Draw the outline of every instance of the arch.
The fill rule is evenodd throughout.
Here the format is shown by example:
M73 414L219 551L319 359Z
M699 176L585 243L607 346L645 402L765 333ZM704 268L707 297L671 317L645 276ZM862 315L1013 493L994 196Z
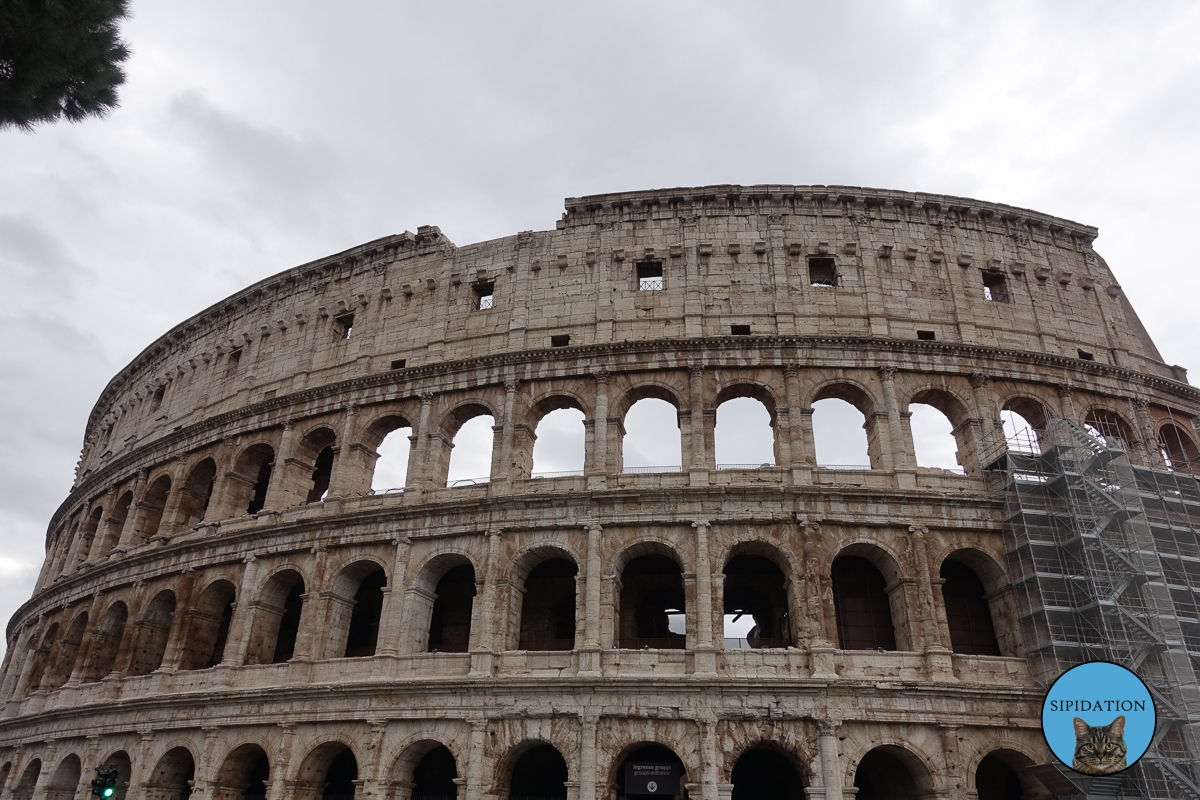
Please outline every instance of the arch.
M394 413L388 413L375 419L368 425L361 438L362 445L375 457L369 459L369 472L363 485L376 493L403 488L407 483L407 472L411 449L410 440L414 427L405 417Z
M304 603L305 583L303 576L296 569L284 568L271 575L259 596L255 609L245 661L248 665L286 662L294 656Z
M358 779L358 760L351 746L341 741L328 741L314 747L303 759L296 781L305 790L295 796L305 798L323 798L327 800L350 800L354 796Z
M76 537L71 558L66 570L68 574L88 562L96 533L102 520L104 509L101 504L97 504L80 525Z
M521 585L521 602L517 648L521 650L570 650L574 648L578 616L577 585L578 565L568 556L548 552L534 567L523 569L525 575Z
M191 750L184 746L177 746L168 750L158 761L148 777L143 783L147 800L187 800L191 795L195 775L196 759Z
M1052 414L1051 410L1041 399L1023 395L1015 395L1004 400L1001 405L1001 411L1011 411L1024 419L1033 430L1039 432L1044 431Z
M725 623L724 630L725 647L776 648L792 646L790 582L773 558L747 551L759 548L735 547L724 565L724 574L722 604ZM737 625L740 616L749 616L753 626L748 629Z
M1103 438L1120 449L1125 449L1134 441L1135 437L1132 428L1122 415L1109 409L1094 406L1087 411L1084 418L1084 424L1093 434Z
M259 513L265 506L267 493L275 466L275 451L271 444L264 442L257 442L243 449L234 460L232 469L227 476L224 505L220 516L227 518Z
M28 658L28 668L24 690L24 695L31 694L39 689L46 671L47 663L58 637L59 624L57 621L50 624L42 636L40 646L35 647Z
M608 782L610 786L616 785L617 797L626 797L629 789L626 766L630 761L642 764L658 764L669 765L673 770L673 775L665 779L678 781L678 790L674 794L687 800L689 796L686 786L690 781L686 765L671 747L656 742L642 741L624 747L613 760ZM654 779L660 784L659 792L663 791L663 777L657 775Z
M133 545L140 544L157 535L160 527L167 500L171 489L171 479L169 475L163 474L154 480L147 489L141 501L137 503L138 511L138 520L130 542Z
M236 747L226 755L217 774L213 794L214 800L265 800L267 792L267 783L270 779L270 761L264 749L258 743L245 743Z
M716 415L713 436L714 457L718 466L742 464L772 466L780 463L777 410L776 398L768 388L755 383L738 383L726 387L719 392L715 401Z
M461 404L444 415L439 425L444 437L443 446L435 453L433 477L435 484L453 485L468 482L480 482L490 478L497 415L491 407L477 400Z
M65 635L58 640L52 649L48 667L39 688L49 691L54 691L65 685L72 673L89 619L87 611L82 611L74 617Z
M460 563L444 571L434 587L429 608L425 651L430 652L464 653L468 651L470 644L473 602L476 592L476 572L470 563Z
M216 476L216 464L213 458L209 457L203 459L193 466L178 489L179 496L175 520L175 529L185 530L197 526L205 519L215 486Z
M512 800L566 800L568 794L566 784L569 779L569 770L565 759L554 745L539 739L519 743L510 751L504 762L512 764L505 777L508 790L506 796Z
M1001 406L1000 415L1008 448L1021 452L1039 453L1041 449L1041 437L1046 428L1051 412L1039 399L1023 396L1008 398Z
M211 583L200 595L195 605L188 613L188 622L183 639L180 670L206 669L216 665L223 659L236 596L236 589L229 580L219 579Z
M34 757L24 769L19 780L12 790L12 800L31 800L34 791L41 772L42 763L40 759Z
M425 742L431 745L417 761L409 774L409 779L413 785L411 797L446 800L458 797L458 787L455 781L458 777L457 762L453 753L446 746L436 742Z
M11 760L6 760L0 768L0 790L6 787L13 765Z
M910 431L917 467L948 469L954 471L978 470L969 455L974 450L969 424L971 414L966 404L948 389L931 387L920 390L913 394L907 405Z
M847 547L833 560L830 570L834 600L834 608L839 647L844 650L897 650L895 615L887 591L890 582L875 562L881 559L882 551L870 546ZM892 561L893 571L899 574Z
M1159 429L1158 440L1161 451L1165 461L1172 470L1183 472L1195 472L1200 471L1200 453L1195 442L1185 431L1181 426L1171 423L1165 423Z
M868 419L875 414L877 404L870 390L862 384L852 379L840 378L834 378L818 385L812 392L808 403L810 407L823 400L830 399L838 399L849 403Z
M390 769L387 774L393 782L414 784L412 796L418 796L418 779L429 797L457 797L457 785L452 782L457 776L457 756L448 737L437 734L421 733L401 745L399 754L392 760ZM445 751L434 756L431 763L422 768L426 758L440 749ZM445 786L445 778L448 771L447 767L453 767L450 786Z
M1000 656L1001 652L993 621L994 613L987 599L984 584L974 570L968 564L953 555L943 560L938 573L943 580L942 592L952 650L958 654Z
M874 414L874 403L865 390L853 383L829 383L817 390L811 402L814 452L818 466L849 466L859 468L879 468L882 463L882 450L879 427ZM857 426L861 426L862 433L858 432Z
M46 800L72 800L81 781L82 765L79 755L69 754L61 761L51 777L45 793Z
M665 384L647 381L630 387L622 393L610 400L610 411L616 411L615 416L621 419L623 423L632 407L642 400L651 399L660 400L666 402L678 410L682 408L683 404L675 389Z
M542 473L583 472L586 461L585 443L586 435L585 419L587 413L582 403L573 395L557 394L543 398L532 406L527 416L529 428L534 432L532 450L526 463L523 447L518 449L517 463L522 475Z
M147 606L140 622L129 670L131 676L147 675L161 667L176 613L176 597L174 591L167 588L158 592Z
M732 786L731 800L757 800L761 798L771 798L775 800L804 800L805 796L802 765L797 765L794 754L783 752L778 748L761 743L743 750L730 772L730 782Z
M921 759L905 748L892 744L884 744L872 748L860 758L855 767L853 786L857 788L856 800L905 800L932 792L933 785L929 769Z
M119 496L110 515L104 522L104 531L96 546L96 559L106 556L118 547L123 529L126 523L133 501L133 491L126 491Z
M306 433L298 443L294 457L299 463L301 470L298 489L303 503L313 503L323 500L329 488L336 459L337 434L327 425L317 425Z
M341 651L330 654L336 657L365 657L374 655L377 647L387 575L383 567L374 561L361 561L344 568L335 583L332 593L334 597L343 599L343 603L335 603L330 618L330 629L341 641Z
M620 415L618 454L623 471L681 471L683 462L682 441L679 418L680 403L671 392L654 385L644 385L630 390L621 398L622 402L637 397Z
M81 676L81 682L86 683L98 681L107 676L113 671L119 649L125 634L128 611L124 601L115 601L108 607L92 634L92 641L87 665Z
M974 766L972 784L978 793L978 800L1030 800L1035 797L1041 797L1047 794L1045 787L1028 772L1027 768L1037 763L1027 754L1006 746L988 751Z
M114 793L111 800L124 800L128 792L132 773L132 762L127 752L123 750L117 750L99 763L104 763L117 770L117 781Z
M683 649L686 645L686 597L682 569L678 559L659 550L631 558L619 568L618 589L619 604L616 615L618 628L618 647L630 649L654 648ZM684 630L678 630L682 623Z

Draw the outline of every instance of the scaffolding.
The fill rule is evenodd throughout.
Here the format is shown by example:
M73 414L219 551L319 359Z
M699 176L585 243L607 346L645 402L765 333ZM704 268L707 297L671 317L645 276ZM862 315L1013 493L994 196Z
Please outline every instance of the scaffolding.
M1195 473L1158 456L1133 457L1122 439L1091 424L1051 417L1041 429L1006 438L999 432L991 446L984 445L984 462L1005 501L1005 547L1025 653L1035 681L1045 689L1067 669L1083 662L1103 660L1123 665L1142 677L1155 701L1159 721L1148 752L1134 768L1123 774L1118 797L1151 800L1200 800L1200 748L1197 733L1200 713L1200 481Z

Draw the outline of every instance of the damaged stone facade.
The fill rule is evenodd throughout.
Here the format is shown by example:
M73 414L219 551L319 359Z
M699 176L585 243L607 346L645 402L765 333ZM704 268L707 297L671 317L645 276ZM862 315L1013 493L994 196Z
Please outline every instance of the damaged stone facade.
M33 596L9 622L0 691L0 799L85 799L94 764L119 765L119 800L385 798L619 797L628 760L676 763L688 797L989 798L997 786L1033 799L1055 796L1024 768L1050 759L1039 726L1042 693L1028 673L1005 563L1001 502L981 471L981 454L1001 438L1000 411L1094 419L1119 426L1136 455L1195 451L1200 397L1180 368L1164 364L1104 261L1090 248L1097 230L1040 213L960 198L844 187L726 186L570 198L556 228L456 248L435 226L375 241L266 279L173 328L110 381L89 419L74 487L48 525L46 561ZM682 466L663 471L623 470L624 418L636 401L663 399L678 409ZM772 466L718 468L713 440L718 406L741 396L759 400L769 412L775 441ZM817 465L812 424L814 402L843 398L864 414L870 469ZM531 477L538 422L562 407L583 411L586 434L582 474ZM918 467L909 423L911 403L932 404L951 420L962 473ZM478 415L495 420L489 481L446 487L455 433ZM380 442L407 427L412 444L404 491L370 492ZM756 634L726 641L722 615L755 606ZM964 625L989 643L964 648ZM946 586L977 601L975 618Z

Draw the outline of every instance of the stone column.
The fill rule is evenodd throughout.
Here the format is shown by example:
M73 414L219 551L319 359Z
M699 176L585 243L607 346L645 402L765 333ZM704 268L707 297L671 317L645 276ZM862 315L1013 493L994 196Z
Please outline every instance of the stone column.
M129 541L137 527L140 515L139 508L139 498L143 497L148 477L148 470L144 468L137 472L132 485L129 490L133 496L133 501L130 505L123 525L116 542L116 549L129 548Z
M881 454L884 469L899 469L910 470L915 469L916 464L911 441L899 443L900 411L895 391L894 379L896 367L884 366L877 369L882 385L885 404L886 422L886 430L880 438Z
M187 456L181 456L176 459L172 472L170 492L166 499L158 530L153 538L166 538L177 532L177 519L184 494L182 483L186 477L184 473L187 461Z
M472 720L471 727L470 744L466 771L467 773L466 800L482 800L484 796L484 786L483 769L484 763L487 719Z
M426 391L419 394L421 404L417 426L410 438L410 461L406 479L405 503L419 502L417 495L428 489L435 488L432 476L428 473L432 466L431 448L436 436L430 429L430 422L434 393Z
M695 520L692 525L696 532L695 572L696 576L696 607L694 617L696 621L696 637L693 647L695 655L695 677L716 677L716 656L713 641L713 611L712 578L708 542L709 520Z
M71 688L79 685L90 661L99 629L99 624L101 620L98 615L101 604L101 594L94 594L87 610L89 623L78 647L72 670L63 688Z
M383 753L384 740L388 725L387 721L373 720L369 722L371 730L367 752L367 762L360 771L360 775L364 776L364 797L377 797L383 794L382 788L386 782L381 779L381 761Z
M597 748L598 716L591 714L580 715L581 732L580 740L579 800L605 800L602 796L602 790L599 785Z
M818 721L818 758L815 765L819 767L816 785L806 789L806 795L809 800L843 800L844 796L838 746L838 729L841 721ZM857 791L851 787L849 794L853 795Z
M716 740L716 720L712 718L702 718L697 720L700 729L702 764L702 773L700 777L701 789L700 795L702 800L728 800L732 790L732 784L725 784L721 782L717 764L721 759Z
M977 797L974 787L966 788L966 775L962 765L959 750L959 739L960 727L948 725L937 727L943 749L946 766L946 771L944 780L947 787L953 787L956 779L960 779L963 786L962 794L957 796L968 797ZM951 791L946 795L952 797L958 793Z
M988 389L991 377L986 374L977 372L971 374L969 379L972 389L976 415L981 421L981 433L984 444L983 452L988 452L998 449L999 443L1004 442L1003 421L999 414Z
M78 800L85 800L90 794L90 782L95 774L94 767L98 765L101 740L98 735L86 736L87 747L83 757L80 780L74 796Z
M607 476L610 471L608 439L608 390L610 377L608 371L600 370L595 375L595 399L592 419L584 421L587 427L586 440L586 462L585 471L588 489L604 489L607 485Z
M925 538L928 529L920 524L908 527L913 564L916 580L916 592L917 614L928 676L931 680L956 682L953 672L952 654L943 637L943 630L939 625Z
M354 460L356 454L355 441L355 426L358 407L352 403L348 403L344 412L341 431L338 437L335 460L328 493L328 497L346 497L352 494L352 488L357 482L355 473L362 466Z
M516 433L514 419L515 398L520 382L512 378L504 381L505 395L503 410L503 419L493 426L494 435L493 452L490 474L489 494L506 494L509 480L513 477L513 456L514 440Z
M205 800L213 796L213 788L215 787L218 767L213 764L215 757L221 728L216 727L203 727L205 738L200 760L195 769L192 796L200 800Z
M267 800L285 800L292 746L294 741L296 724L292 722L279 724L282 731L280 746L275 761L271 765L271 777Z
M832 581L828 570L822 567L824 545L821 537L819 524L800 517L798 522L802 529L804 576L804 626L803 635L808 639L811 677L815 679L836 680L836 655L837 643L836 620L833 604Z
M585 568L585 586L584 643L580 654L579 675L584 676L599 676L601 671L601 622L600 617L602 569L601 562L601 545L602 527L594 522L586 526L588 538Z
M381 614L378 655L397 656L400 651L401 622L403 615L406 571L408 555L412 542L408 537L403 536L395 540L396 549L394 557L390 590L386 596Z
M483 590L480 604L472 613L472 635L470 677L486 677L492 674L495 647L493 619L495 615L496 591L499 582L501 557L500 552L502 531L499 527L487 530L488 549Z
M1148 409L1148 401L1143 398L1138 397L1129 399L1134 412L1136 429L1139 433L1140 442L1134 442L1130 443L1131 448L1139 455L1148 460L1150 464L1160 467L1165 465L1161 455L1161 449L1154 433L1154 425ZM1137 453L1140 448L1141 453Z
M45 800L47 790L57 766L57 760L58 742L49 739L42 758L42 766L32 792L31 800Z
M240 586L237 591L233 617L228 631L224 653L220 666L234 666L244 664L252 631L252 625L256 598L249 596L257 591L262 565L253 552L244 558L244 566Z
M286 475L288 471L286 462L291 456L295 431L295 425L294 420L288 419L283 422L283 430L278 452L276 453L265 499L263 511L277 511L287 507L287 498Z

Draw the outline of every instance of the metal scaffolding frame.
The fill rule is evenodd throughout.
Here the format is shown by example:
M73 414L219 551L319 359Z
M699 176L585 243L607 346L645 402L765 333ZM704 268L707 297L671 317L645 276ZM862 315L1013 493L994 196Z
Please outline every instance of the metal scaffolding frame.
M1140 763L1123 775L1118 797L1152 800L1200 800L1200 587L1200 478L1183 464L1172 470L1157 452L1138 459L1114 432L1102 433L1095 425L1051 417L1042 429L1006 438L1001 433L983 447L984 463L1005 502L1005 548L1025 653L1035 682L1046 688L1063 672L1079 663L1102 660L1118 663L1136 672L1148 686L1158 710L1158 724L1152 744Z

